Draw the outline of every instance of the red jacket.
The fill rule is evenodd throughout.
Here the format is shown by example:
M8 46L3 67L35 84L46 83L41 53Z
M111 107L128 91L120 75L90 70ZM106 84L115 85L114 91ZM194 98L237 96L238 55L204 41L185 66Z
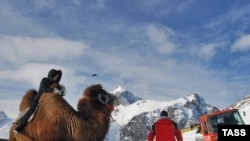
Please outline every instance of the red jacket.
M183 141L183 139L181 131L176 127L175 128L174 122L170 119L166 117L161 117L161 118L157 120L148 134L148 141Z

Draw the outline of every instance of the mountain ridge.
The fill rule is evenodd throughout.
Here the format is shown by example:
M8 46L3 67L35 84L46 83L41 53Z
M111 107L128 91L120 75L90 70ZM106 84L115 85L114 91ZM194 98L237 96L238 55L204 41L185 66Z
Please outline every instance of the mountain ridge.
M195 93L185 96L181 97L176 100L169 101L165 101L144 99L139 99L135 96L137 100L132 103L127 105L121 104L116 106L112 116L116 119L116 123L119 124L120 128L119 136L121 141L129 140L145 141L147 136L148 131L150 130L151 126L159 117L160 111L164 110L168 111L170 118L175 121L180 129L183 129L195 124L199 124L199 117L203 115L214 111L218 111L220 109L207 103L202 97ZM123 93L125 95L120 95L118 90L115 94L120 96L120 98L124 100L127 96ZM231 108L238 108L234 105L240 105L236 103L243 102L239 100L232 104ZM129 97L130 99L134 96L133 93L129 93ZM121 94L124 90L120 92Z

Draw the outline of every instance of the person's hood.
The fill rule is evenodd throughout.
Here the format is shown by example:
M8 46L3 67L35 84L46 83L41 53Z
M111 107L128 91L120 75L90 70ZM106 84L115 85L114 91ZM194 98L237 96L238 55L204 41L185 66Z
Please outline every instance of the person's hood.
M50 79L52 79L55 75L59 74L59 77L57 81L55 82L60 82L62 74L62 71L60 70L51 69L48 74L47 78Z

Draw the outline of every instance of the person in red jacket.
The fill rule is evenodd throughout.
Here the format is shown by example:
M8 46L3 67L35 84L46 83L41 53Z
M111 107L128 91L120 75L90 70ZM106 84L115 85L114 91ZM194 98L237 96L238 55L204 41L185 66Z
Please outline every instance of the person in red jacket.
M148 141L183 141L183 139L181 131L177 128L177 124L169 118L168 119L168 114L167 112L163 110L160 114L160 118L153 124L151 129L148 134Z

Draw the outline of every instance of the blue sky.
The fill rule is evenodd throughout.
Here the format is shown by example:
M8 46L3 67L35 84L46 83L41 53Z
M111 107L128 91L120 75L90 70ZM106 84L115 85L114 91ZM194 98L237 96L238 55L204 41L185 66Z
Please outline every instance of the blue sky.
M246 0L209 0L205 1L195 0L108 0L26 0L18 1L0 0L0 84L0 99L6 101L14 101L18 104L22 96L28 89L33 88L38 89L41 78L47 75L48 70L52 68L63 70L62 84L66 86L68 94L65 98L74 106L85 88L94 83L101 83L106 90L111 91L118 85L145 99L168 100L175 100L180 97L195 93L203 97L207 103L223 108L242 98L250 93L249 83L250 79L249 71L250 67L250 2ZM98 75L93 77L93 72Z

